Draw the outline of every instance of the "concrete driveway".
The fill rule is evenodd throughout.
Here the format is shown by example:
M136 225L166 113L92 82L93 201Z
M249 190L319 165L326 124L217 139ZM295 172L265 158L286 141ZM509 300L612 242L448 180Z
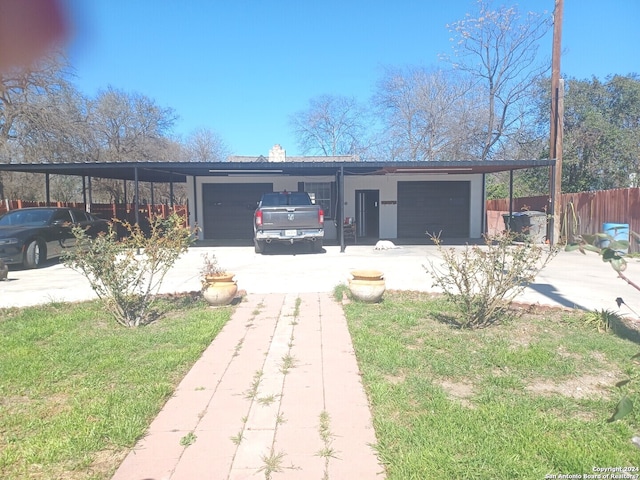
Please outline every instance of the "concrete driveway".
M394 250L376 251L369 245L349 245L343 254L338 246L326 246L322 254L312 254L301 248L274 248L270 254L258 255L248 246L226 247L193 246L178 262L166 278L162 290L166 293L199 290L199 272L202 252L214 252L221 266L235 273L239 288L249 293L284 293L331 292L336 285L348 282L350 270L365 268L382 270L385 274L388 289L424 291L435 291L423 265L439 260L437 249L431 245L403 246ZM617 277L614 271L595 254L585 256L575 252L560 252L518 300L524 302L573 308L617 310L616 297L622 297L631 307L640 313L640 293ZM0 307L24 306L59 301L74 301L96 298L84 276L57 262L51 262L43 268L36 270L24 270L13 268L9 273L8 281L0 282ZM640 284L640 259L630 259L626 274ZM629 310L623 305L619 312L629 314Z

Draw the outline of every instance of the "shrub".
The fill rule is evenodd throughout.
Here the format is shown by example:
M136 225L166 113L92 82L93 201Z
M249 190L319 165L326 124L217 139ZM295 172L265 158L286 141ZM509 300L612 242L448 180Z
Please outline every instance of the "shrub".
M139 225L115 219L110 223L108 232L93 239L87 236L85 230L79 227L72 229L77 243L77 248L67 253L62 259L66 265L82 273L89 281L92 288L108 310L122 326L133 327L148 323L158 315L152 308L159 290L166 274L193 241L192 231L182 225L182 218L174 213L166 219L157 216L151 218L148 234L144 233ZM126 233L125 238L118 238L117 232L119 225Z
M442 265L436 265L432 262L424 268L433 276L434 285L442 289L445 295L459 310L459 315L450 320L460 328L475 328L489 325L508 314L509 307L517 296L533 281L538 273L557 254L557 248L529 243L513 243L514 235L509 232L492 236L485 236L483 245L466 245L463 249L445 248L438 237L431 237L443 261Z
M614 324L618 324L622 321L621 316L617 314L617 313L607 309L601 309L588 312L582 316L585 325L599 332L609 332L614 326Z

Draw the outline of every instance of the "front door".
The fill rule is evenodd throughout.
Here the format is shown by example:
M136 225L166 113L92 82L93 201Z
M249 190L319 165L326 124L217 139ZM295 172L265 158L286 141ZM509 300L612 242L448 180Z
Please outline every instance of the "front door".
M362 238L366 238L379 239L379 190L356 190L356 223L357 237Z

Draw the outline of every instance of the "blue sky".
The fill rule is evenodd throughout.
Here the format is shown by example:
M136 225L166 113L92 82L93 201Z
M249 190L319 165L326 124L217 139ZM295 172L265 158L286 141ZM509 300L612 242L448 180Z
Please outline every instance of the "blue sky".
M323 94L354 96L365 102L372 95L385 67L438 66L438 53L452 53L446 24L463 18L476 5L472 0L90 0L68 0L76 33L68 53L76 74L75 83L83 93L91 96L110 85L128 92L139 92L155 100L160 106L173 108L179 117L174 133L185 136L196 128L208 128L217 132L236 155L266 155L275 142L281 144L290 156L300 154L289 126L289 115L306 108L310 99ZM640 28L640 0L564 0L562 72L564 76L580 78L605 77L610 74L640 73ZM520 11L553 12L555 0L526 0L515 2L506 1L493 3L517 4ZM541 53L551 57L551 39L550 35Z

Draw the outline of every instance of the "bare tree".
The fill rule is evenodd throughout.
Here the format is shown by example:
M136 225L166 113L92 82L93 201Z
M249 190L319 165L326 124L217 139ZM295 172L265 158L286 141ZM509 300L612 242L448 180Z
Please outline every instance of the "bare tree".
M95 99L87 100L87 121L92 133L88 140L88 147L93 148L92 157L100 161L118 162L125 161L157 161L174 160L173 156L179 151L168 135L177 117L171 108L160 107L150 98L138 93L128 93L109 86L106 90L100 92ZM125 188L123 182L106 179L96 179L94 185L96 194L106 196L110 201L118 203L125 201ZM150 197L149 186L141 184L139 193L141 197ZM127 193L127 200L131 201L131 194Z
M478 106L473 94L471 84L457 77L453 72L420 68L392 69L388 70L378 85L374 101L383 123L384 135L388 149L387 156L396 160L417 161L449 160L468 156L472 137L477 125Z
M77 93L68 80L70 68L66 58L59 52L52 52L33 65L8 68L0 72L0 162L27 162L54 161L61 162L79 160L75 154L74 144L78 136L75 130L79 120L75 102L71 102L71 98L77 98ZM25 181L22 176L6 173L0 179L0 199L6 196L27 199L39 196L39 192L33 189L34 182Z
M93 99L80 94L69 80L71 74L67 59L59 53L53 53L30 67L14 67L0 72L0 162L70 162L183 160L187 158L184 146L169 136L176 118L172 109L158 106L155 101L141 94L124 92L108 86ZM43 190L40 180L33 182L25 181L23 176L6 172L0 177L0 198L42 198ZM124 182L103 179L93 179L94 200L124 201ZM56 200L78 199L82 192L80 178L63 179L54 176L51 180L51 192ZM140 199L153 198L150 185L140 184ZM155 200L166 200L165 189L155 187ZM133 188L128 188L127 200L131 201Z
M229 149L225 143L219 135L210 129L201 128L194 131L188 136L186 140L187 160L195 162L218 162L226 160L230 153Z
M164 160L164 149L167 145L167 135L177 118L172 109L158 106L155 101L141 94L126 92L109 87L98 94L97 98L89 103L88 119L104 161Z
M16 128L17 135L16 142L19 146L23 160L29 162L55 162L62 163L91 161L96 155L96 149L92 139L93 135L90 129L84 107L84 98L71 85L65 87L46 96L34 100L30 103L30 107L36 114L38 121L27 124L22 124Z
M526 118L525 102L531 98L531 90L550 68L550 62L540 62L538 54L539 41L549 30L552 24L551 14L528 12L526 19L522 19L515 7L500 7L496 10L492 10L488 1L478 0L478 8L476 13L447 26L452 34L454 58L446 57L456 69L468 73L484 90L486 109L486 117L482 135L479 140L481 160L491 158L498 143L515 131L519 130L521 124Z
M16 67L0 72L0 162L8 162L12 160L25 161L32 161L14 146L26 135L43 130L49 130L51 126L51 119L50 112L52 104L51 98L56 98L70 87L65 77L68 73L68 64L66 58L57 53L44 58L32 67ZM19 159L14 157L20 155Z
M368 122L368 116L364 107L354 98L341 96L321 95L310 100L308 108L293 114L290 118L290 124L293 129L298 141L298 145L305 154L317 154L326 156L339 155L364 155L368 144L366 137Z

